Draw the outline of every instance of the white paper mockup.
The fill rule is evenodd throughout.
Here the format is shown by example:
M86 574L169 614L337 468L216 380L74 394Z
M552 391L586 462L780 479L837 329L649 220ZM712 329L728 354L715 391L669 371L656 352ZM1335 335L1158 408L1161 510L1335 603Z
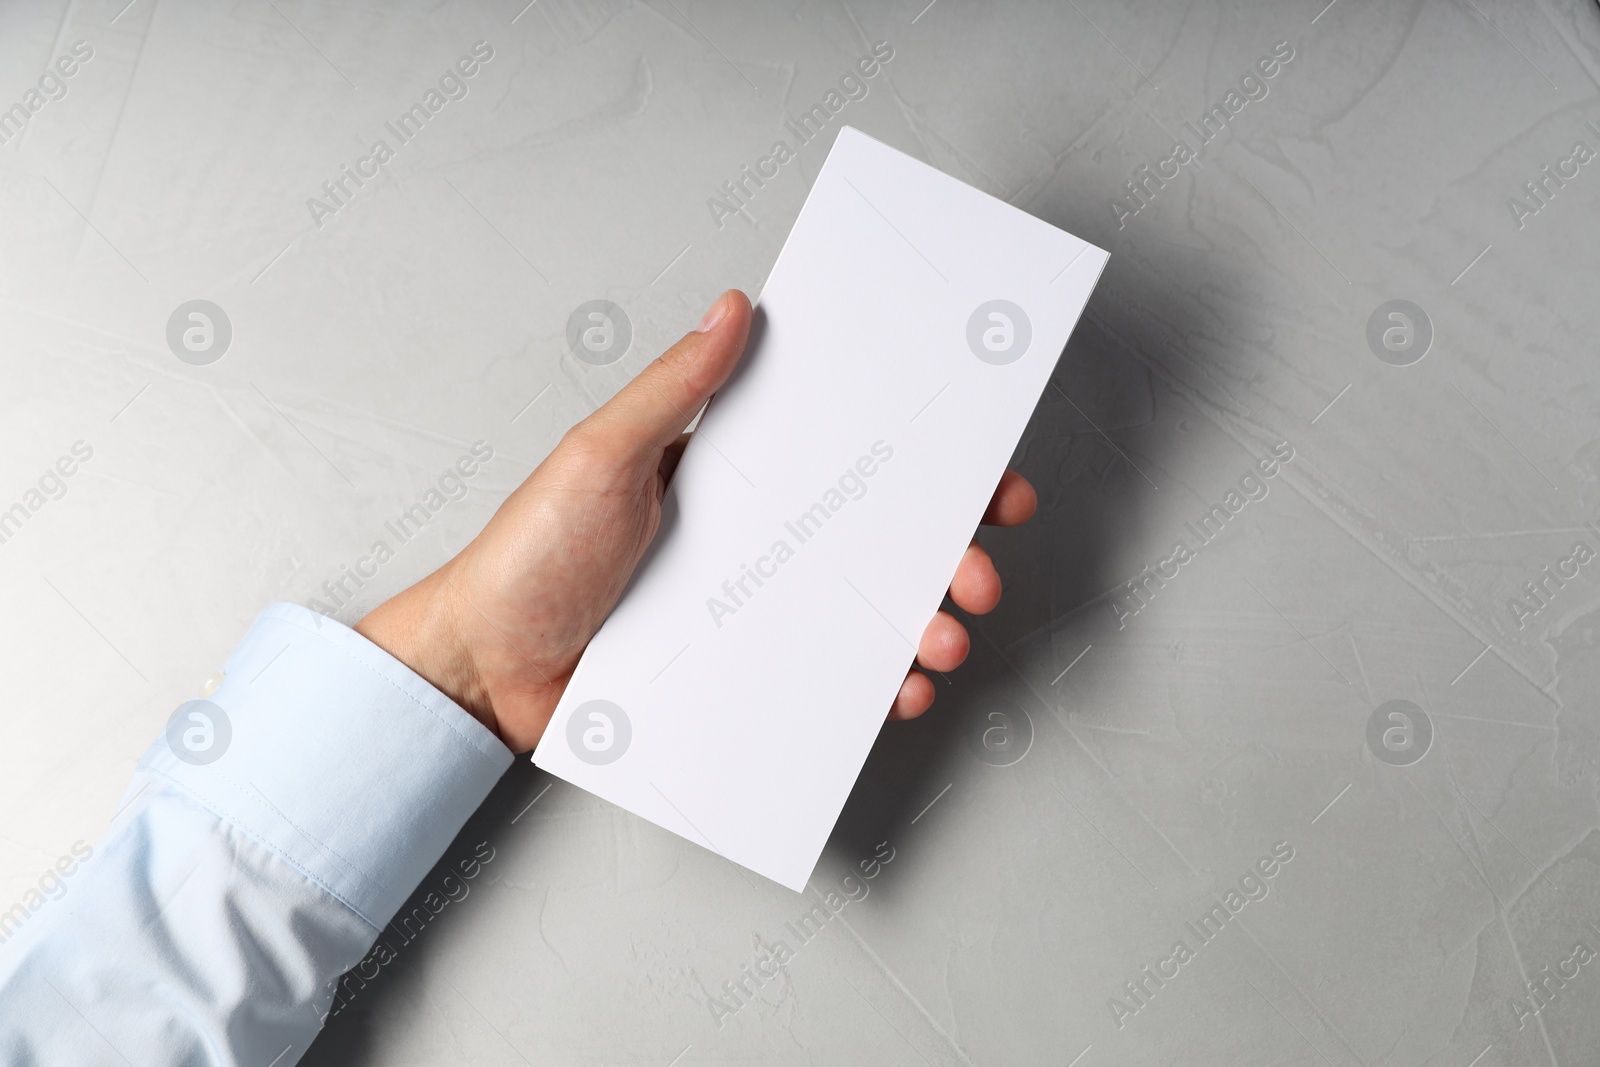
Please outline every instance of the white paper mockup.
M532 759L553 774L796 891L803 890L946 588L1107 259L1107 253L846 126L840 131L757 302L755 330L739 370L708 406L667 491L660 533L619 603L586 650Z

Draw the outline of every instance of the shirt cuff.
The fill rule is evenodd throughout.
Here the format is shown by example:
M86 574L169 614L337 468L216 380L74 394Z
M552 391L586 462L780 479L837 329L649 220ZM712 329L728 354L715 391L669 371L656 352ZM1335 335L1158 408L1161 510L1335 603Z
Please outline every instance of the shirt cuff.
M294 604L278 603L264 610L226 664L224 682L206 701L185 704L141 760L138 773L170 781L229 823L252 836L380 930L419 884L513 761L512 753L483 725L402 663L341 623Z

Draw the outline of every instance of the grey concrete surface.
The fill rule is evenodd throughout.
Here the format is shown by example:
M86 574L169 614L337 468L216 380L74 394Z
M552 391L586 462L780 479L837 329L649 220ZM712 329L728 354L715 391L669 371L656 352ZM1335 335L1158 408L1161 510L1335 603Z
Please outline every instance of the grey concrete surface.
M0 903L14 900L75 841L99 836L136 757L269 601L317 599L477 439L496 457L336 615L349 622L459 549L559 437L685 329L724 286L758 290L839 124L847 122L1111 251L1110 265L1013 462L1041 488L1037 522L984 535L1009 592L927 718L885 729L804 899L518 763L450 852L493 851L470 890L358 983L304 1062L334 1064L1503 1065L1600 1063L1600 725L1600 300L1600 10L1586 0L851 2L339 3L287 0L26 3L0 2L0 108L20 102L79 40L92 51L0 149L0 509L24 502L28 520L0 545ZM591 299L615 300L634 323L633 347L608 367L576 361L563 340L569 312ZM168 347L168 319L196 298L222 308L232 333L221 359L195 366ZM407 143L386 129L480 40L494 55ZM803 146L782 124L816 107L877 41L894 56ZM781 137L796 156L731 216L711 201ZM322 191L381 138L393 156L337 204ZM27 494L76 443L93 455L36 498ZM826 908L851 872L866 896ZM797 925L821 901L813 937Z

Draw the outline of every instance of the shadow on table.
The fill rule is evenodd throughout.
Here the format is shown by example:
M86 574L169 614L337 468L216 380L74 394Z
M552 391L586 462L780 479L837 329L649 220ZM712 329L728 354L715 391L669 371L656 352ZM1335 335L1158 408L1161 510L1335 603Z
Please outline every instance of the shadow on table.
M1051 685L1082 651L1116 623L1108 594L1138 572L1114 551L1120 543L1141 542L1157 490L1182 481L1193 458L1177 439L1176 419L1157 420L1157 388L1147 356L1165 352L1167 334L1158 335L1149 317L1128 308L1162 308L1162 329L1186 336L1188 323L1172 321L1169 304L1158 292L1138 292L1138 271L1126 271L1120 300L1106 294L1117 262L1113 259L1045 391L1009 465L1030 479L1040 494L1039 512L1029 524L1017 529L986 529L978 536L1000 571L1006 589L999 609L976 621L946 601L944 607L967 625L974 641L967 664L948 678L934 675L937 698L930 712L912 723L888 723L875 745L832 834L814 885L820 885L829 871L840 877L872 857L882 841L893 847L933 804L960 802L942 791L963 777L962 764L1004 768L1024 758L1042 733L1059 738L1065 689ZM886 879L874 887L893 896L900 879ZM1200 291L1203 279L1194 278L1191 291Z

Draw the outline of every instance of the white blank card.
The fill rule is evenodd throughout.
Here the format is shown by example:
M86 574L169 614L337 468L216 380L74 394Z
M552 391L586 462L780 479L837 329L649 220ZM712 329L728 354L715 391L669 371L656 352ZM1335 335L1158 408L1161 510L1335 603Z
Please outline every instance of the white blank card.
M661 532L616 608L586 650L533 757L547 771L798 892L804 888L976 526L1106 261L1107 253L846 126L841 129L758 300L752 342L735 376L709 404L666 494Z

